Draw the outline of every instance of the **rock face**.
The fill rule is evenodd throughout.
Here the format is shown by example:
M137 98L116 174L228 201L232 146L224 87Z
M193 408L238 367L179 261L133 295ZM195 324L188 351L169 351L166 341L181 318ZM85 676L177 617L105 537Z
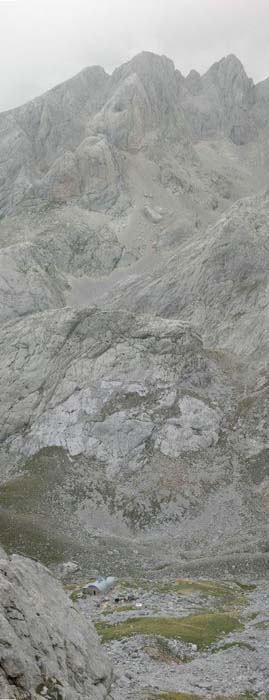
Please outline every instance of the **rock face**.
M238 201L214 226L210 226L207 231L183 241L178 250L165 261L161 260L158 267L147 275L141 274L132 281L122 283L121 287L117 286L107 300L114 305L127 308L133 311L154 312L167 317L179 317L191 323L203 337L208 346L225 348L243 358L260 362L262 367L268 354L269 335L268 314L269 198L267 193L261 196Z
M179 83L177 74L174 68L173 62L164 56L157 56L148 52L143 52L114 72L111 81L110 91L112 95L106 103L100 116L94 118L100 128L100 120L103 119L103 127L109 142L121 148L129 150L138 150L146 143L149 138L160 137L174 141L183 137L187 131L180 108Z
M1 297L0 306L0 317L2 322L22 316L44 310L52 307L55 308L64 304L64 298L62 292L60 279L57 279L57 275L45 270L42 264L39 263L40 252L38 248L30 243L26 243L16 246L12 246L1 250L0 257L0 293Z
M117 237L113 226L107 217L95 212L89 212L78 207L68 205L60 208L56 207L44 214L45 222L45 231L42 209L29 213L16 214L2 224L2 242L6 243L14 225L16 228L17 243L0 249L0 288L1 292L0 311L0 319L4 321L52 308L58 308L65 305L65 292L69 285L68 280L69 275L76 277L88 275L108 274L120 263L124 250Z
M23 509L28 525L36 512L42 514L42 521L63 536L79 533L80 540L86 543L90 534L101 525L104 532L129 535L153 531L178 534L183 547L212 547L208 539L218 513L219 528L215 532L215 538L223 543L255 522L255 512L264 508L252 476L263 458L267 443L264 412L259 413L259 438L256 429L258 397L262 400L266 388L257 391L254 375L245 386L236 358L205 350L199 336L188 325L178 321L117 311L106 311L92 307L77 311L67 308L30 316L26 319L4 325L1 331L1 395L4 399L1 408L1 459L6 479L12 464L16 474L10 492L7 481L0 490L0 505L5 519L9 511L18 514L20 494L24 493ZM246 443L243 436L248 425L248 455L252 461L251 470L245 480L241 475L245 473ZM42 527L36 522L35 527L43 547ZM245 415L244 400L246 394L250 403L249 413ZM235 515L227 519L227 505ZM194 509L192 518L186 517L190 509Z
M193 70L185 79L168 58L144 52L108 75L96 66L22 107L0 115L0 341L1 367L0 520L2 541L12 549L18 538L23 550L51 561L62 546L66 560L77 560L80 546L93 549L92 534L130 538L155 537L172 537L181 552L198 551L214 556L222 549L261 546L268 506L265 466L268 445L266 363L268 351L268 245L269 211L267 187L269 158L269 103L268 80L255 86L236 57L230 55L212 66L203 77Z
M0 617L1 629L0 652L0 697L37 700L43 697L62 700L81 700L86 697L93 700L101 700L108 697L111 683L111 669L109 663L101 651L96 632L90 621L81 616L64 593L62 587L51 575L48 570L36 562L17 555L8 558L1 548L0 555Z
M2 351L2 384L4 397L1 438L8 441L9 450L13 442L26 455L34 454L44 447L57 446L66 447L71 455L85 454L94 456L107 464L110 471L124 468L135 468L144 462L146 443L158 441L158 424L169 409L174 412L174 423L180 415L186 442L181 449L186 450L189 436L191 450L216 439L216 430L221 416L201 401L184 398L177 403L177 389L194 389L198 374L200 387L205 384L204 398L209 400L209 392L205 390L214 367L205 357L199 371L199 363L204 355L200 339L188 327L177 321L167 321L145 317L138 318L123 312L106 313L93 308L76 312L70 309L31 317L28 321L6 326L2 329L1 345ZM31 380L32 392L28 392L29 380L35 373L35 391ZM200 436L192 441L192 430L196 425ZM9 346L9 355L5 362L5 348ZM23 430L23 439L18 438L18 431ZM211 395L219 391L217 384ZM26 338L32 338L29 346ZM208 435L203 439L203 430ZM22 353L24 370L22 374Z
M3 113L0 118L2 136L1 143L1 209L11 208L25 197L33 196L35 185L50 168L54 161L65 153L67 145L72 149L79 145L87 133L87 119L100 108L105 91L108 78L102 69L93 67L82 71L78 76L55 88L44 95L18 109Z
M194 134L199 138L209 137L220 131L227 134L235 144L241 145L254 138L257 132L254 115L252 113L253 106L260 91L255 92L253 82L248 78L240 61L233 55L229 55L211 67L205 75L201 77L195 71L191 71L183 86L183 111L190 124Z

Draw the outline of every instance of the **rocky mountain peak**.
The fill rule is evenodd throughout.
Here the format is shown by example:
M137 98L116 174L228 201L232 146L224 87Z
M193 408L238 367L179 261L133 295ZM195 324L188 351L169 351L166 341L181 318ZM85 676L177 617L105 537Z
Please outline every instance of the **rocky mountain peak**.
M228 71L238 72L246 74L243 64L240 60L235 54L231 53L226 56L222 57L219 61L215 62L209 69L209 71L230 70Z
M160 135L166 140L181 140L187 137L187 131L181 111L179 94L180 82L177 72L172 61L165 56L160 56L150 52L142 52L122 66L116 69L112 75L108 98L103 108L96 118L94 128L97 133L103 132L110 143L121 149L135 151L139 150L146 145L149 140L159 139Z
M224 132L237 146L254 139L257 131L253 110L255 95L253 81L248 77L240 60L235 55L230 54L212 65L206 73L200 78L199 74L193 71L187 76L182 93L182 105L184 113L194 133L200 138L211 136L217 132Z
M232 98L236 97L237 100L250 100L250 94L253 87L253 81L248 77L242 64L238 58L235 55L231 54L223 58L218 62L214 63L204 76L204 80L213 83L220 92L224 92Z
M187 76L185 80L185 84L190 92L194 95L199 93L201 91L202 85L201 76L199 72L193 69L192 69Z
M160 55L149 51L142 51L136 55L129 61L125 63L113 72L113 76L117 81L119 76L125 76L130 73L136 72L140 77L155 73L158 70L174 73L175 69L174 62L169 58L164 55Z

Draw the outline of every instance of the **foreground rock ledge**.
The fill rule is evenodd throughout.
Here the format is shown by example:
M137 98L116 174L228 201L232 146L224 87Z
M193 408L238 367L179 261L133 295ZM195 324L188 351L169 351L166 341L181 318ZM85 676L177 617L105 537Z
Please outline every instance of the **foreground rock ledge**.
M37 700L42 697L52 698L56 697L60 700L101 700L108 696L111 680L111 667L101 650L96 632L91 622L81 617L63 591L61 586L41 564L17 555L8 557L0 547L0 697L21 700Z

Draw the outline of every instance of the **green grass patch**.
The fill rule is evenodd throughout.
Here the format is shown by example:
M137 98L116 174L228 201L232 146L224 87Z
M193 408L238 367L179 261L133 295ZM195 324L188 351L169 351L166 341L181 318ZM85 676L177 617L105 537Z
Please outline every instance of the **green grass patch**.
M76 589L69 596L73 603L74 601L74 604L78 600L84 597L84 595L81 590L82 589Z
M116 606L113 608L113 612L122 612L129 611L135 609L133 605L131 604L125 604L127 605Z
M245 603L245 593L256 588L251 586L237 582L230 583L226 582L222 583L218 581L203 579L178 578L178 579L161 583L140 579L119 582L119 587L123 589L129 588L146 591L150 591L166 595L171 594L185 596L199 595L203 597L213 597L218 598L220 602L228 605L232 604L237 606Z
M205 648L224 635L236 630L243 629L237 614L227 613L222 613L206 613L194 615L184 618L171 618L143 617L126 620L115 625L109 625L101 623L97 623L97 629L104 642L121 639L125 637L136 635L158 636L168 638L179 639L187 643L195 643L199 649Z
M4 508L9 508L18 513L27 513L46 512L51 505L50 501L53 499L57 486L61 486L64 474L69 463L62 448L44 448L38 453L25 461L12 479L4 483L0 484L0 505Z
M74 468L64 450L60 448L45 448L32 457L26 460L17 469L16 474L7 482L0 484L0 544L9 552L15 552L38 559L47 565L71 559L79 552L85 554L85 547L79 539L74 538L73 533L69 530L70 514L73 510L72 499L64 499L64 486Z
M73 553L70 543L67 538L55 535L46 528L46 522L42 528L43 521L36 516L20 515L4 510L0 509L0 542L9 554L14 552L40 560L46 565L63 561L65 558L70 559Z
M246 592L254 592L256 589L256 585L252 584L246 584L242 582L236 581L235 580L236 585L242 590Z
M188 595L198 593L204 596L224 597L229 596L233 597L239 594L238 590L234 586L227 584L222 584L217 581L205 580L195 580L182 578L170 583L170 582L158 585L159 592L164 593L175 593L181 595Z
M133 605L129 604L124 605L119 606L115 605L114 607L109 606L111 607L104 608L101 612L103 616L106 616L111 615L116 612L127 612L135 609Z

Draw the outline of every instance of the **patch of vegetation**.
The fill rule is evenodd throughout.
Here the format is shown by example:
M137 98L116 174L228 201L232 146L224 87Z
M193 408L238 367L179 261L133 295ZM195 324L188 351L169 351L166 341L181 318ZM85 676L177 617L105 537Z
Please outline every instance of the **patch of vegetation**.
M70 598L74 604L78 600L84 597L84 595L81 589L76 589L70 594Z
M205 700L204 697L195 694L183 692L173 691L161 691L163 692L150 693L147 700ZM215 696L213 700L256 700L257 696L258 695L254 692L247 691L241 694L230 696L225 696L221 695Z
M63 450L59 448L46 448L24 462L14 478L0 485L0 506L14 513L23 514L34 514L38 513L42 516L50 513L55 501L58 486L61 486L68 463Z
M142 579L134 578L132 579L119 581L117 584L116 590L124 590L129 589L136 590L149 591L153 591L154 589L154 584L146 579Z
M235 581L236 585L242 590L246 592L254 592L256 589L256 585L252 584L247 584L239 581Z
M85 586L90 583L93 583L95 579L93 578L90 579L90 578L83 581L70 583L71 584L65 584L63 587L67 594L70 594L76 591L81 591L81 589Z
M150 700L202 700L204 699L199 696L195 694L181 692L169 691L165 691L157 694L153 694L149 696Z
M39 684L36 689L36 693L39 695L44 695L51 700L62 700L62 694L61 689L63 684L55 678L46 678L45 681Z
M152 659L160 662L169 663L174 663L179 664L186 663L191 659L185 655L179 655L177 652L170 648L169 644L166 639L162 638L157 638L154 643L150 646L145 646L145 651Z
M17 552L40 560L47 565L59 562L74 555L74 545L76 553L80 549L84 549L79 542L73 542L71 538L67 536L64 524L64 518L69 516L68 505L65 512L65 505L61 496L63 483L72 466L63 449L59 448L45 448L32 457L24 461L12 479L7 482L0 484L0 542L8 552Z
M202 579L198 580L186 579L182 578L170 583L160 584L158 587L159 592L164 593L175 593L181 595L187 595L195 593L199 593L204 596L212 596L216 597L223 596L233 596L238 595L238 591L232 585L226 584L222 584L217 581Z
M255 649L253 646L246 642L238 641L234 641L236 642L227 643L220 647L221 648L215 649L214 648L213 653L217 653L228 650L228 649L236 647L249 650L250 651L255 651Z
M110 606L110 607L105 608L100 612L105 616L113 614L115 612L124 612L128 611L133 610L135 609L133 605L131 604L128 604L124 605L119 605L121 606L116 605L113 607Z
M236 630L241 630L242 626L236 613L233 614L227 613L205 613L193 615L185 618L171 618L143 617L126 620L115 625L100 623L96 625L103 642L135 635L157 636L174 639L179 639L187 643L195 643L199 649L205 648L224 635Z
M112 614L114 611L114 609L110 608L106 608L101 611L103 616L107 616Z
M91 580L87 580L78 584L72 584L65 586L64 587L64 588L69 595L70 599L74 602L75 602L79 599L87 597L89 594L85 589L84 591L84 586L88 585L89 583L93 583L94 581L92 578Z
M68 540L54 535L46 529L46 523L42 528L42 520L33 516L19 515L0 508L0 541L8 553L19 553L41 561L46 565L53 563L58 563L68 557L68 552L72 552L73 548Z
M132 610L134 609L134 606L132 604L128 604L124 605L124 604L120 606L115 606L113 610L114 611L118 612L122 612Z
M261 621L255 624L254 627L258 629L264 630L268 628L269 626L269 620L264 620L266 621Z
M249 620L253 620L256 619L259 613L257 612L252 612L248 614L248 618Z
M118 585L121 589L131 588L145 591L150 590L157 593L164 594L173 594L185 596L198 595L205 597L214 597L219 598L221 602L229 604L242 605L245 601L244 594L251 588L243 588L245 584L239 585L239 583L230 583L226 582L222 583L216 580L202 579L178 578L179 579L163 582L165 583L152 582L144 579L126 580L121 581Z
M122 517L126 520L130 528L134 533L149 527L161 513L163 504L167 504L171 498L159 498L156 494L152 493L149 497L147 505L142 504L138 501L135 501L134 498L122 498L121 502L118 506L118 510L122 513Z
M219 695L214 698L214 700L255 700L257 699L257 695L255 691L254 692L250 691L244 691L246 692L236 695L229 696Z

